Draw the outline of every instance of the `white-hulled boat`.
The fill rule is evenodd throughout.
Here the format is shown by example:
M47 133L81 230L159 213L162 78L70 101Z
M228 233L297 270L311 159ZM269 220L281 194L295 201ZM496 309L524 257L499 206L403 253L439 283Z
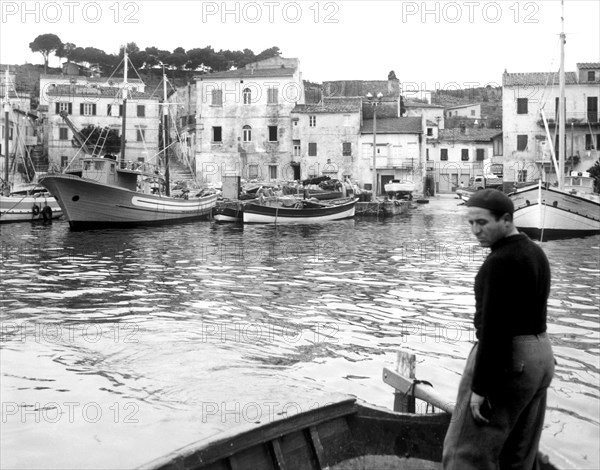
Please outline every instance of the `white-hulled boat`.
M13 192L8 196L0 195L0 223L13 222L34 221L38 220L47 221L58 218L62 215L62 209L54 197L43 188L38 190L34 190L19 192Z
M600 233L600 194L593 193L593 178L586 172L572 172L570 176L565 177L563 189L545 183L541 183L516 190L509 195L515 206L514 223L521 230L538 239L573 237L591 235Z
M549 132L547 122L542 108L541 114L545 126L552 159L556 168L558 180L556 187L542 182L521 188L509 194L515 206L513 220L518 229L538 239L577 237L600 233L600 195L594 193L593 180L587 172L572 172L570 176L565 176L565 133L566 113L565 106L559 106L558 119L558 150L559 160L557 165L554 151L553 140ZM564 47L566 40L565 32L561 30L560 39L561 58L559 74L560 103L564 103L565 97Z
M123 169L119 168L119 162L111 158L88 157L82 159L82 176L67 174L50 175L43 177L40 181L55 197L72 229L82 229L103 226L124 227L128 226L164 224L181 222L209 217L216 202L217 194L200 197L192 197L188 199L152 194L159 179L156 174L146 173L140 170ZM138 180L142 180L142 188L138 191Z
M319 223L344 219L354 217L356 204L359 198L348 198L343 200L329 203L322 201L317 203L306 200L298 200L294 202L289 206L284 205L279 201L268 201L263 204L255 203L248 203L244 206L243 217L244 223L290 224L304 224Z

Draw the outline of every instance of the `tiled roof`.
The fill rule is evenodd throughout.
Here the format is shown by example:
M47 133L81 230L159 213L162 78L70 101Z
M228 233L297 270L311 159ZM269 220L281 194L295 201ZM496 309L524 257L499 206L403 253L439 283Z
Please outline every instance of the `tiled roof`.
M591 63L577 63L576 65L578 69L596 69L600 68L600 62L593 62Z
M243 68L227 71L209 73L202 75L194 76L194 79L199 80L211 80L217 78L252 78L289 77L293 76L296 71L296 68L284 67L278 68L249 69Z
M407 108L439 108L441 109L445 107L441 105L440 105L425 103L406 99L405 101L404 99L404 107Z
M120 87L101 87L79 86L73 86L64 84L53 87L49 87L45 93L49 96L53 96L69 98L75 96L85 96L107 98L119 98L122 96ZM159 99L158 97L145 93L129 90L128 93L128 98L135 99Z
M503 133L497 129L477 128L467 128L464 133L460 128L453 128L449 129L444 129L439 131L439 136L438 141L452 141L475 142L490 142L493 137L494 137Z
M56 80L69 80L73 79L81 84L86 83L108 83L109 80L113 82L117 85L122 83L123 79L120 77L89 77L76 75L56 74L41 74L39 79ZM128 78L128 83L144 83L141 79L137 78Z
M554 73L546 72L548 73L507 73L503 74L503 86L541 86L557 84L559 83L559 77L558 72ZM565 84L570 85L577 84L577 76L575 72L565 72Z
M464 108L468 107L477 106L480 104L478 103L472 103L474 104L469 104L459 105L447 107L445 109L449 110L452 109L457 109Z
M356 113L360 111L361 107L360 100L334 100L326 99L322 102L317 104L297 104L292 111L294 113L308 113L312 114L325 113Z
M422 133L421 121L421 117L402 117L398 118L389 118L377 119L377 128L376 130L377 134L409 134ZM361 129L361 134L373 134L373 120L364 120Z
M429 126L437 126L435 127L439 126L439 124L435 122L430 120L426 120L426 125Z

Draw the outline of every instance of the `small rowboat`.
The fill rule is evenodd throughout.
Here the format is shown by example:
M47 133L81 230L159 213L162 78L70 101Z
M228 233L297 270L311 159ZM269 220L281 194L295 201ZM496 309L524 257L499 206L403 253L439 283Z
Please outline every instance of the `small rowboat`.
M332 201L328 203L324 201L319 202L315 202L307 200L297 200L286 206L276 201L268 201L264 204L256 203L249 203L245 205L243 213L243 223L291 224L305 224L326 222L354 217L356 203L359 199L351 198L337 201Z
M147 463L138 468L148 470L372 470L378 469L423 470L441 469L443 443L451 417L453 405L435 391L431 385L414 378L415 356L399 351L397 369L407 375L384 368L383 381L395 388L395 402L393 411L364 403L352 397L346 397L295 415L261 423L245 425L241 430L234 429L214 441L206 440L193 443ZM415 399L422 400L441 412L415 414ZM540 453L538 458L539 470L558 470L549 461L548 457Z

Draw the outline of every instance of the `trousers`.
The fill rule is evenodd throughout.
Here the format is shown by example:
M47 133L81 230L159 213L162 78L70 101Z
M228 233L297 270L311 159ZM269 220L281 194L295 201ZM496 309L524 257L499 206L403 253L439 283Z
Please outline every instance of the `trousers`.
M535 470L537 466L537 453L545 415L547 391L554 373L554 358L551 345L546 333L538 335L519 336L512 339L512 360L505 371L498 371L499 375L498 385L487 397L489 405L487 412L490 422L486 424L479 424L475 422L470 409L471 385L477 350L477 343L470 352L459 387L457 402L444 442L443 457L443 470L509 470Z

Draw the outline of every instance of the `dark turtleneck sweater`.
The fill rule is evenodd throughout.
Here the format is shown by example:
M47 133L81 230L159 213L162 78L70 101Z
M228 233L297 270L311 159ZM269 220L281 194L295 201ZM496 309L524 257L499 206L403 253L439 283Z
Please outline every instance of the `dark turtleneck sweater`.
M510 370L512 366L512 338L516 336L539 334L546 331L547 301L550 289L550 272L549 263L543 250L524 234L520 234L502 238L490 247L491 251L476 276L474 285L476 304L474 324L478 341L478 348L471 390L480 395L487 396L506 370Z

